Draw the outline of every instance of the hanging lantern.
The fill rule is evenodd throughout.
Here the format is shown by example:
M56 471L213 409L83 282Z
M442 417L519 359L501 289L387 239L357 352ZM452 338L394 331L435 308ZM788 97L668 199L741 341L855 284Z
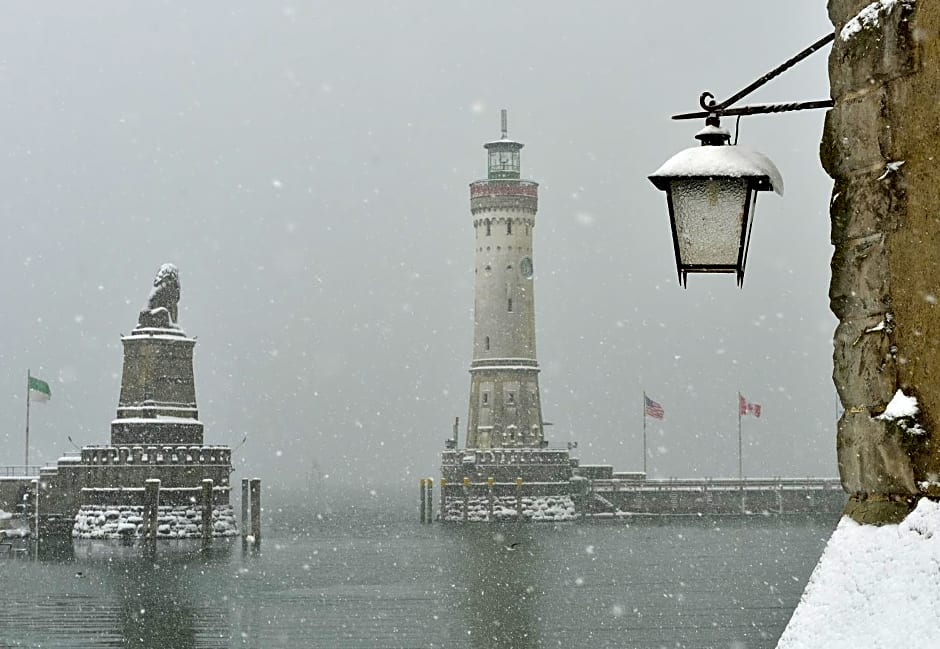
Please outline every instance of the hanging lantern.
M742 286L757 192L771 190L783 195L783 180L775 165L764 155L729 143L730 133L720 126L718 117L713 115L706 118L706 126L695 135L703 145L686 149L673 156L648 178L655 186L666 193L680 285L686 286L688 273L736 273L738 285Z

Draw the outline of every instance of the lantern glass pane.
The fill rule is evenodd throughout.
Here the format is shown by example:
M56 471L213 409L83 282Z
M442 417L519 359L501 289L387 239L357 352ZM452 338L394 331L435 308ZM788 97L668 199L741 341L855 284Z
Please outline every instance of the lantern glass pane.
M683 266L708 266L715 265L736 266L741 243L742 227L747 198L747 179L739 178L684 178L671 181L671 191L680 261Z

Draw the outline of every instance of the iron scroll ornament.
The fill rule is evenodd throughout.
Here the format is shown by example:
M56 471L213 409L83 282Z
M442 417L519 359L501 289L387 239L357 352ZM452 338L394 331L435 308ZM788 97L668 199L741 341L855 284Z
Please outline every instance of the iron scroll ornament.
M705 118L710 115L723 116L744 115L783 112L822 108L830 108L835 104L831 99L803 102L793 102L773 104L759 104L734 108L730 106L753 92L834 40L836 33L830 32L786 61L722 102L716 102L714 95L707 90L700 95L699 103L704 112L687 113L675 115L671 118L676 120Z

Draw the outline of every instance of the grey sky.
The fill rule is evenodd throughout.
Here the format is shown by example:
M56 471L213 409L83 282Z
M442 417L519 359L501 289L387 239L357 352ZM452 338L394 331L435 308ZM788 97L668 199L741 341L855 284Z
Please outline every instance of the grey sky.
M195 382L208 442L233 444L250 435L236 459L239 471L286 483L304 478L313 462L338 481L390 488L433 473L454 416L466 417L472 335L473 243L467 184L485 174L484 141L498 137L498 109L508 107L511 136L524 142L523 175L542 183L535 247L537 328L544 413L551 442L579 441L582 461L640 468L641 391L664 404L667 419L650 424L652 476L715 476L736 474L736 391L764 406L762 419L745 421L745 472L750 475L836 475L831 343L835 321L827 309L830 183L817 161L823 111L742 120L740 142L770 155L785 176L787 194L760 196L744 291L728 276L690 278L688 291L677 286L664 198L645 178L669 156L692 143L698 122L671 122L668 115L695 109L701 90L727 96L830 30L823 1L507 3L477 2L197 3L38 3L7 3L0 29L0 215L0 265L5 281L0 358L0 464L21 464L26 368L53 384L53 402L35 408L32 430L37 461L52 461L76 443L105 443L117 400L121 367L120 335L133 327L159 263L172 260L182 272L181 326L197 338ZM826 53L819 53L753 97L754 101L827 98Z

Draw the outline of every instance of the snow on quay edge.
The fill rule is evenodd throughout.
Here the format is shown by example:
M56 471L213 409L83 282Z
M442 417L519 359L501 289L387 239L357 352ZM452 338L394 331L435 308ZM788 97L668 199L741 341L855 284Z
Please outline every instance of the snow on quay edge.
M899 647L940 647L940 503L921 498L915 510L899 524L882 526L860 525L846 516L840 521L809 581L800 602L778 644L777 649L858 649L895 649Z

